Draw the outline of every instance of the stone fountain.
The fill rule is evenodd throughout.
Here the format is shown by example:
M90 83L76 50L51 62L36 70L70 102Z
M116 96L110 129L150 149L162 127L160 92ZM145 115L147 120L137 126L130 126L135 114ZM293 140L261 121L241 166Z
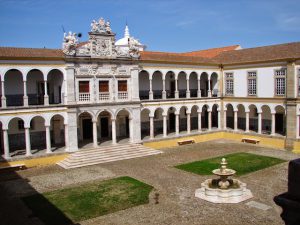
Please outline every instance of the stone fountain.
M202 183L200 188L195 191L195 196L199 198L210 202L217 203L238 203L244 201L253 197L253 196L250 190L246 188L246 184L236 179L231 178L237 171L227 168L227 162L225 158L222 158L221 163L221 167L212 171L212 173L220 177L217 179L207 179Z

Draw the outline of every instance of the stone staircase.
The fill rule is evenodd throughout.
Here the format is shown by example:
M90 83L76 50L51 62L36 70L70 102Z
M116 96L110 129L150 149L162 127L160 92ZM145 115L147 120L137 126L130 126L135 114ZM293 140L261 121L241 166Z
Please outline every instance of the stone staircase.
M63 160L57 163L60 166L66 169L76 168L81 167L99 164L109 162L122 160L141 157L159 154L163 152L158 150L157 150L144 146L140 144L118 144L116 145L105 146L97 148L83 149L73 153Z

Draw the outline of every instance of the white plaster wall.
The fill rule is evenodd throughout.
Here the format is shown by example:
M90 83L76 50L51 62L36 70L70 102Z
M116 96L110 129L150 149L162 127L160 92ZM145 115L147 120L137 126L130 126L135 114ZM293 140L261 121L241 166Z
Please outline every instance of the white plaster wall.
M244 69L232 69L224 70L224 78L226 72L233 72L234 74L234 96L237 97L248 97L248 92L247 88L248 82L248 71L256 71L257 73L257 97L274 97L274 73L276 69L280 69L284 68L279 66L277 67L268 67Z

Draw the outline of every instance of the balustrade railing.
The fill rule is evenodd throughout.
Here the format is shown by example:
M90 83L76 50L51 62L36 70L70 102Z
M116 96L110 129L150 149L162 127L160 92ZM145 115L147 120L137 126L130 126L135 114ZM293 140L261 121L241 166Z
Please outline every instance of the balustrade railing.
M124 91L120 91L119 93L118 91L118 99L121 100L127 100L128 98L128 92Z
M99 95L99 101L105 101L110 100L110 93L108 92L100 92Z
M79 100L78 98L79 102L90 102L90 93L79 93Z

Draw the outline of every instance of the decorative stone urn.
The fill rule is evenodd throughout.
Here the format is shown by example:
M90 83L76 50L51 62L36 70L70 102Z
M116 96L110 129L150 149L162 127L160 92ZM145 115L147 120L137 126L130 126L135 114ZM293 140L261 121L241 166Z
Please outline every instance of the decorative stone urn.
M227 162L224 157L221 162L221 167L212 171L212 172L220 177L217 179L207 179L202 183L200 188L195 191L195 197L214 203L238 203L244 201L253 197L253 196L250 190L246 188L246 184L236 179L229 178L237 172L227 168Z

